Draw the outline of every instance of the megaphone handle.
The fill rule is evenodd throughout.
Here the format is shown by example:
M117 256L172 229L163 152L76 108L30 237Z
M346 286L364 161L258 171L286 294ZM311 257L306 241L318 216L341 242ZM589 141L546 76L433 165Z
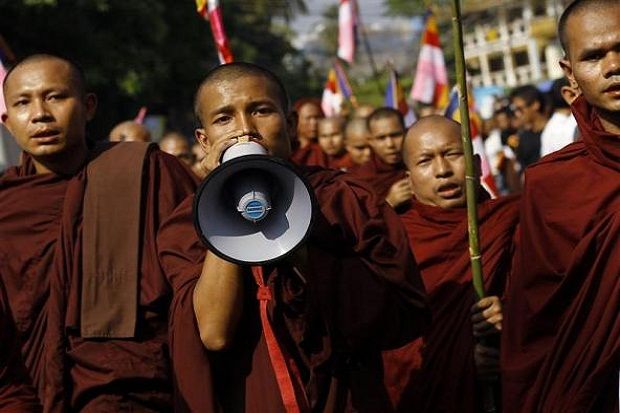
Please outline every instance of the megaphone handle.
M273 298L271 289L265 284L263 270L262 266L253 266L252 271L255 281L258 287L257 298L259 300L261 321L270 359L276 378L285 409L287 413L299 413L309 411L309 403L307 399L301 379L301 376L292 358L288 357L278 343L269 318L267 306L269 301ZM301 395L301 404L298 400L297 394ZM297 393L295 390L295 383L297 386ZM291 361L288 364L287 359Z

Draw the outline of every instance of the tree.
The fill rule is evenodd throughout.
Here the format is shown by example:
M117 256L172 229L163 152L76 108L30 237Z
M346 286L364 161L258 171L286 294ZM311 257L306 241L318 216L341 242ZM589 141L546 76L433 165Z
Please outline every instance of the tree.
M0 0L0 25L4 38L19 58L37 52L49 52L63 55L80 63L84 68L89 84L99 97L99 111L90 129L95 138L103 138L116 122L134 117L140 106L147 105L151 113L161 113L169 117L171 127L189 131L193 128L192 101L198 84L208 70L218 64L209 25L196 12L193 0L131 0ZM252 0L241 2L223 2L224 22L236 59L254 62L269 67L282 76L292 94L316 93L316 82L308 81L308 66L290 44L290 35L276 26L274 20L290 18L294 12L304 11L305 3L300 0L290 3L280 0Z

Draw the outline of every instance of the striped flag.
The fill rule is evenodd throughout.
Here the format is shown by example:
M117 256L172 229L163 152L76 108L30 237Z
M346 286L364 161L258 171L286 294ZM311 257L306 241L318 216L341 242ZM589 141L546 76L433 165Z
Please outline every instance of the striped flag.
M356 5L355 0L340 0L339 11L339 16L338 18L339 24L338 47L337 56L350 63L354 61L356 41Z
M341 111L343 100L343 94L339 91L337 75L335 69L331 68L328 73L328 77L323 91L321 103L321 107L326 117L334 116L340 113Z
M354 107L357 106L356 98L355 97L347 75L345 70L336 58L334 61L334 68L336 76L338 90L342 94L344 98L348 99Z
M448 102L448 77L443 53L441 47L437 23L435 16L429 12L426 18L426 27L423 35L420 53L418 59L414 81L411 92L411 98L417 101L427 104L431 104L436 108L444 108Z
M216 46L220 63L221 64L229 63L233 61L233 57L224 28L223 24L221 8L219 4L219 0L196 0L197 11L202 17L210 22L211 29Z
M473 149L474 153L480 156L481 160L481 184L484 188L493 198L497 198L499 193L491 171L490 164L487 158L482 137L480 133L482 125L482 122L475 110L472 94L468 92L468 103L470 118L470 129ZM449 101L444 114L447 117L460 122L459 101L459 92L456 86L451 90Z
M409 127L417 120L414 113L407 103L404 93L399 80L397 71L393 68L390 68L390 75L385 96L385 106L396 109L403 115L405 122L405 126Z

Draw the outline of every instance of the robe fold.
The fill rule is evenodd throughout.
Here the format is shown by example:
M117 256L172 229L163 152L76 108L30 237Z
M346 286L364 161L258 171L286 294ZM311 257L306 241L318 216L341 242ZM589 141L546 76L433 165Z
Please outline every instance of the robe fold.
M27 369L47 412L79 411L84 412L158 412L171 411L172 387L168 349L168 313L172 292L158 260L156 234L161 224L183 199L194 192L196 183L184 167L172 156L153 149L145 159L143 185L141 232L139 258L139 294L135 337L127 339L87 339L80 337L80 314L82 242L81 238L83 197L88 184L85 166L73 176L60 176L52 173L36 174L32 163L27 156L24 165L9 169L0 181L0 260L4 266L1 273L17 328Z
M345 171L350 171L357 165L353 161L349 153L347 152L341 153L343 154L333 156L329 155L327 157L327 167L333 169Z
M618 412L618 376L620 358L620 136L605 132L595 109L581 96L573 104L572 108L583 140L572 144L544 158L526 171L519 241L514 264L514 274L508 288L502 341L503 395L504 412L539 413Z
M467 212L466 208L448 209L425 205L414 201L411 208L400 217L407 231L411 248L418 264L429 299L432 323L425 335L400 349L384 352L385 379L392 401L399 412L455 412L472 413L480 411L480 387L477 383L473 352L475 341L473 336L470 310L475 301L469 252ZM480 202L478 207L480 242L485 289L489 295L502 295L512 256L514 235L518 220L518 198L514 196Z
M4 413L33 413L41 411L41 407L28 378L28 374L23 363L20 351L19 341L17 339L7 300L2 282L0 280L0 411Z
M358 167L354 171L355 176L370 186L375 192L380 199L385 200L392 185L398 181L407 177L406 166L402 163L391 165L387 164L380 159L376 154L372 153L369 161Z
M424 291L415 262L408 247L405 232L393 211L360 183L343 172L308 167L304 172L318 199L314 225L305 245L285 261L263 268L275 299L270 301L268 309L278 342L289 356L289 369L298 371L312 412L388 412L392 409L382 381L381 349L398 347L420 335L428 322ZM177 393L176 411L227 412L283 412L284 408L263 336L259 316L254 281L247 274L244 311L231 348L220 352L208 352L201 342L192 304L192 295L200 274L205 251L193 230L190 197L164 225L158 235L161 261L175 291L171 314L170 340Z
M297 165L304 166L314 166L329 167L328 162L328 155L323 152L317 142L311 142L304 147L299 147L294 150L289 160Z

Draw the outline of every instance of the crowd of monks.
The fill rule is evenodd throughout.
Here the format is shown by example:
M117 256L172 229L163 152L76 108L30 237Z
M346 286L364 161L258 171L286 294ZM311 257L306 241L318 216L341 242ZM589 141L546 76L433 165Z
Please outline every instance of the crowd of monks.
M169 134L157 145L125 142L147 132L134 122L124 122L112 131L109 142L91 142L86 135L86 123L96 115L97 99L88 89L79 65L49 53L29 56L11 67L2 85L7 108L1 119L23 150L22 162L0 176L0 412L287 412L423 412L618 413L620 354L620 4L617 0L577 0L565 9L558 26L565 56L559 63L577 96L571 107L582 138L526 168L522 194L493 199L477 182L480 251L487 298L475 299L470 263L464 157L460 123L438 115L425 116L407 129L397 109L362 107L347 120L323 116L319 102L306 98L291 106L285 87L273 73L256 65L240 62L219 66L208 73L197 90L194 109L198 123L195 149L179 134ZM277 262L253 267L230 262L205 247L196 232L192 208L197 184L219 166L223 153L241 138L261 143L271 156L289 160L314 193L317 202L312 227L302 246Z

